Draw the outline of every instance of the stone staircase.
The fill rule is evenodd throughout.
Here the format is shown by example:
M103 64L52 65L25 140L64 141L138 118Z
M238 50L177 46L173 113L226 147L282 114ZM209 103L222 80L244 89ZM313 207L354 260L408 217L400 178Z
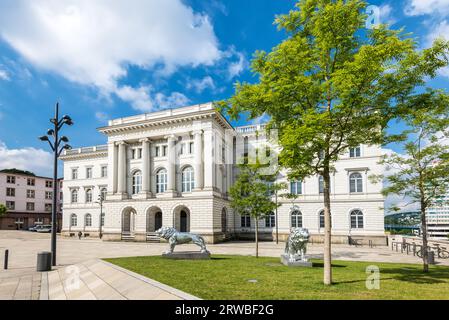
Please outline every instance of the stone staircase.
M160 243L160 239L155 232L148 232L146 236L146 241L152 243Z
M135 237L134 234L133 234L129 232L122 232L122 241L131 242L135 241Z

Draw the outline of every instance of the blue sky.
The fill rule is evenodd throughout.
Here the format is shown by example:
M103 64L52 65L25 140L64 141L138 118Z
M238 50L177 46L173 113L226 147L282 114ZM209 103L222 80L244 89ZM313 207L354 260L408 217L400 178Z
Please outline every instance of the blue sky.
M273 23L274 15L288 12L294 5L294 0L230 0L224 1L182 0L66 0L60 1L0 0L0 167L14 166L34 171L38 174L50 174L50 157L46 146L36 139L46 131L56 100L61 103L62 113L67 113L74 119L76 126L64 130L74 147L102 144L107 140L95 130L105 124L107 119L120 117L172 107L202 103L232 96L235 81L255 81L249 70L249 62L255 50L269 50L285 38L285 33L277 31ZM414 35L423 48L438 35L449 35L449 0L404 0L400 1L370 1L380 8L381 23L390 23L394 29L403 27ZM435 87L448 88L449 73L446 69L438 78L428 83Z

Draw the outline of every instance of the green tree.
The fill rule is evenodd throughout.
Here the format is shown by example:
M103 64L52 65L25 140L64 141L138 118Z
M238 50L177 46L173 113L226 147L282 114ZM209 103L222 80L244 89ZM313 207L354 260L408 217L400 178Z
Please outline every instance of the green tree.
M217 104L219 108L227 111L234 119L245 110L252 119L267 114L270 119L267 129L275 127L279 130L279 141L282 148L280 155L280 165L290 170L289 178L301 180L311 175L321 175L324 181L325 234L324 239L324 285L332 284L331 253L331 227L330 178L335 163L349 148L363 144L380 144L386 141L385 129L396 114L396 105L411 93L417 85L423 84L423 74L433 75L438 68L446 65L447 42L437 41L433 47L418 53L415 42L401 31L389 30L382 25L370 30L365 29L366 3L359 0L299 0L295 9L284 15L278 16L275 21L279 28L285 30L289 36L269 53L261 51L256 53L252 63L252 70L258 77L257 84L237 83L235 95L228 100ZM390 136L390 141L398 137Z
M7 208L4 204L0 204L0 217L4 215L6 215L7 211Z
M258 222L273 212L276 208L276 203L272 200L272 195L279 187L277 183L272 183L273 179L271 176L266 176L263 169L265 166L256 161L252 164L246 160L244 164L239 165L239 172L237 180L231 188L230 190L231 200L231 206L236 212L242 216L248 215L255 219L255 234L256 256L257 258L259 255L258 237L259 229Z
M421 212L422 248L423 270L428 273L428 250L426 213L429 206L434 205L447 201L446 197L449 193L449 144L443 140L449 141L449 96L443 92L428 90L427 92L410 97L403 105L406 110L403 119L410 129L404 133L407 138L403 142L404 154L393 153L385 156L381 162L391 174L372 176L373 181L386 180L386 186L383 190L384 195L395 194L410 199L408 204L418 204ZM400 210L397 206L390 209Z

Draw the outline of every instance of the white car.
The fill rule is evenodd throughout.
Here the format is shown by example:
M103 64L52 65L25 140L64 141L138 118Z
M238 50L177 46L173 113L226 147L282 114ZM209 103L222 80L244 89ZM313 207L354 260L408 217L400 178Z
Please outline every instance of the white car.
M52 229L52 226L50 225L43 225L36 227L36 232L41 233L50 233Z

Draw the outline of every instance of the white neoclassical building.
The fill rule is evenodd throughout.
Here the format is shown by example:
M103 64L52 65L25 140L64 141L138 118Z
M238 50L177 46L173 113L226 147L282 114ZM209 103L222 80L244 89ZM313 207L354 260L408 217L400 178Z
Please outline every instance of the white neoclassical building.
M108 145L82 148L67 151L62 157L64 165L63 235L76 236L80 231L87 236L98 236L101 232L103 240L121 240L150 241L154 239L154 231L163 226L172 226L179 230L201 234L208 242L217 242L233 238L243 239L252 237L256 222L251 218L234 213L230 206L228 193L237 173L236 165L254 144L263 141L258 133L264 132L263 126L257 125L233 128L211 103L122 118L109 121L108 126L98 129L108 138ZM347 243L350 236L379 244L385 243L384 228L384 199L380 192L382 185L369 182L368 175L382 173L382 167L378 164L381 154L380 146L361 146L353 149L337 163L332 179L332 229L334 242ZM277 229L281 239L285 239L292 227L306 227L311 232L313 241L321 241L324 229L322 183L320 177L311 177L303 181L288 181L286 174L279 174L279 180L287 183L289 190L280 193L295 193L298 197L294 200L278 197L279 206L278 213L258 221L262 238L273 240ZM100 195L104 200L100 207Z

